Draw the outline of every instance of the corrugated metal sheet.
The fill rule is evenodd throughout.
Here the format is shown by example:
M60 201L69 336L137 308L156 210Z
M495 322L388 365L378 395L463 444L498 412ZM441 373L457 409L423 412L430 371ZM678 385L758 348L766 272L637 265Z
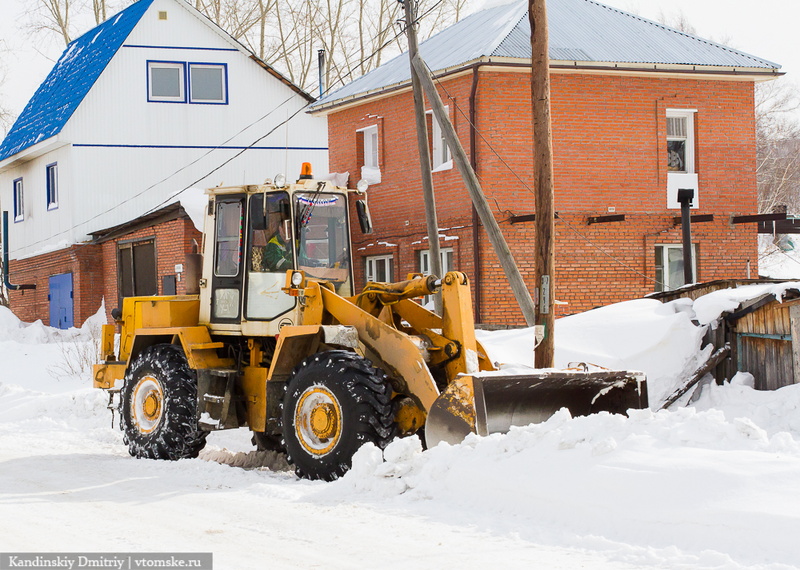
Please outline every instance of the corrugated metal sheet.
M119 48L154 0L140 0L104 23L70 43L50 73L31 99L0 146L0 161L59 133Z
M612 8L591 0L548 0L550 59L563 61L704 66L772 70L781 67L774 63L673 29L649 20ZM530 28L527 13L527 0L482 11L468 17L420 44L420 53L433 72L454 68L483 57L497 57L530 60ZM410 80L408 56L403 54L320 100L311 109L316 109L340 100L378 91L389 86L404 83Z

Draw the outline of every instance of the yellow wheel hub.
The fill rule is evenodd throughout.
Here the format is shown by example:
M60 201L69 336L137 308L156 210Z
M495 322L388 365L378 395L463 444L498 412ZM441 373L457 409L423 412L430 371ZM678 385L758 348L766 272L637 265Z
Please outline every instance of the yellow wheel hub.
M338 424L337 411L334 405L328 403L324 403L315 407L311 413L310 424L312 430L317 437L321 439L327 439L332 437L338 430Z
M151 421L157 419L160 413L161 404L158 395L154 390L153 392L148 393L144 400L143 407L144 416Z
M308 388L301 394L295 408L295 433L299 442L309 453L320 456L329 453L339 441L342 431L342 411L338 399L326 386L316 385Z

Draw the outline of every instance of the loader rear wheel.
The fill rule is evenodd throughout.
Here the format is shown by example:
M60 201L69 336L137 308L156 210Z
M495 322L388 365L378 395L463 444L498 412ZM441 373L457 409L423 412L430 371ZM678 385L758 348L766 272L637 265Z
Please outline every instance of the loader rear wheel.
M122 389L119 409L122 429L131 455L138 458L162 459L173 460L196 457L205 444L207 432L200 430L197 423L197 388L195 372L191 369L181 348L174 345L160 344L146 348L134 360L126 373Z
M298 476L310 479L336 480L350 469L353 455L364 443L371 442L383 449L396 434L391 401L392 389L385 374L372 366L370 361L348 351L330 351L315 355L303 361L295 368L289 381L284 399L281 421L288 461L294 465Z

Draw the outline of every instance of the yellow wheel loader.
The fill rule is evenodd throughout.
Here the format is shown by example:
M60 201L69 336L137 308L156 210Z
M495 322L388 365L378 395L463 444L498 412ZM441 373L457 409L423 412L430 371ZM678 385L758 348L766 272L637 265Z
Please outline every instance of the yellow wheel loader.
M291 183L209 189L199 278L195 295L126 298L113 314L117 324L103 326L101 363L94 366L94 385L117 397L121 424L131 456L171 460L198 456L210 431L248 426L259 449L284 451L300 477L331 480L346 473L358 448L369 441L383 449L394 437L419 433L430 447L442 441L458 444L468 433L487 434L542 420L564 406L576 415L604 411L619 413L647 406L646 382L641 372L534 371L530 374L510 376L497 372L476 340L468 280L462 272L451 272L443 277L415 275L400 283L368 283L359 294L354 294L350 240L348 190L306 177ZM438 291L443 295L443 315L426 310L415 299ZM365 204L357 204L362 228L369 226ZM121 327L118 349L115 344L116 325Z

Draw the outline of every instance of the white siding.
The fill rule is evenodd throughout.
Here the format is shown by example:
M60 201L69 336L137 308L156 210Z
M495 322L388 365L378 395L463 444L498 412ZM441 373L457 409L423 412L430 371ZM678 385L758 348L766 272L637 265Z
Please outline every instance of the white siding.
M41 251L88 239L88 233L129 221L155 207L169 203L169 196L192 184L200 187L261 182L281 171L291 179L305 160L313 163L316 175L327 174L327 123L323 117L313 117L302 111L285 125L280 124L306 104L306 100L253 61L213 29L213 25L182 6L182 0L155 0L58 136L73 145L55 151L0 175L0 197L10 199L11 181L24 170L26 203L31 212L24 223L11 224L11 258L29 257ZM147 91L147 60L216 63L227 65L228 105L148 102ZM44 165L58 160L63 184L59 209L47 213ZM213 174L202 177L273 129L273 133ZM158 20L158 11L168 11L168 20Z

